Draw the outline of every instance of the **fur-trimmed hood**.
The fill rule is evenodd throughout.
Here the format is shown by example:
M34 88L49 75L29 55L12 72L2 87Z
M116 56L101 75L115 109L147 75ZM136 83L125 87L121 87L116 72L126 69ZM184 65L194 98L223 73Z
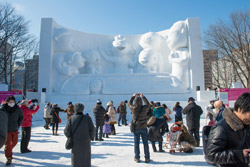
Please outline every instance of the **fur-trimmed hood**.
M244 129L244 125L242 121L234 114L233 110L229 108L225 108L225 110L223 112L223 117L229 126L235 131L237 131L241 129Z

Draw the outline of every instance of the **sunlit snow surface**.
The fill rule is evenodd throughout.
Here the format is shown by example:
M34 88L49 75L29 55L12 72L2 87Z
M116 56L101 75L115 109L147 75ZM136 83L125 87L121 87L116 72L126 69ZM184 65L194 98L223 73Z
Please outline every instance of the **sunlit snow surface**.
M138 164L134 162L134 158L133 135L130 133L129 128L124 126L120 127L116 126L117 134L116 136L111 136L108 139L104 138L105 141L101 142L92 142L92 167L141 167L146 166L150 167L155 166L164 166L173 167L190 166L188 167L197 166L209 166L205 161L203 157L203 152L202 147L196 148L193 153L189 154L185 153L180 153L170 154L168 150L164 153L153 153L151 145L151 142L149 146L150 150L151 162L148 164L144 163L144 154L143 147L142 143L140 148L141 152L141 163ZM63 132L66 121L66 115L62 113L63 121L59 126L59 136L51 136L52 131L43 129L44 121L36 121L33 123L31 140L29 146L33 153L21 154L20 151L20 138L21 136L19 132L19 141L17 145L14 149L13 157L14 157L12 166L18 167L25 166L32 166L55 167L62 167L71 166L71 156L70 152L64 148L66 139ZM6 160L4 154L4 147L0 151L0 166L4 166ZM206 124L206 120L202 118L201 123L201 127Z

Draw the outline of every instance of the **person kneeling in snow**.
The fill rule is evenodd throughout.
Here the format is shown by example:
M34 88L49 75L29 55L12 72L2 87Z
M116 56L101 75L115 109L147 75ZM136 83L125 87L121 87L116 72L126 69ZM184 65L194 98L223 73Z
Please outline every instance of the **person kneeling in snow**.
M167 136L167 141L169 141L170 147L170 154L172 150L174 153L176 149L178 150L182 150L186 153L191 153L193 152L193 148L197 146L197 143L194 137L188 133L188 131L185 125L180 121L181 122L176 122L170 127L170 131ZM177 149L177 145L178 143L179 147Z
M149 126L148 135L148 139L151 141L153 150L155 152L157 152L156 145L155 147L155 142L158 142L159 144L159 152L166 152L163 149L163 137L162 137L165 133L169 131L168 128L167 119L168 119L166 115L164 115L163 118L157 118L154 116L152 116L149 120L147 124Z
M192 153L195 146L196 148L197 144L197 143L194 137L188 133L188 131L185 125L182 124L182 132L183 132L180 137L180 143L183 148L184 148L184 152L187 153Z

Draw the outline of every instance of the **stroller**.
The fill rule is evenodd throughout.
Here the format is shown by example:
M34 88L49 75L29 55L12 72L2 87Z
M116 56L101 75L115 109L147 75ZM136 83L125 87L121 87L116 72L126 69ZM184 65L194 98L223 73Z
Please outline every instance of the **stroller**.
M182 128L182 122L175 122L170 128L170 132L167 133L166 138L166 144L164 146L168 149L169 149L170 154L171 153L175 153L176 151L183 152L184 150L184 149L180 144L180 137L182 134L183 133Z

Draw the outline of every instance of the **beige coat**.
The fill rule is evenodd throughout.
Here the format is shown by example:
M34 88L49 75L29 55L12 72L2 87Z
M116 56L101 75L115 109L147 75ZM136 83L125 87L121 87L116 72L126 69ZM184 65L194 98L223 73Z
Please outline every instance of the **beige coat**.
M47 105L44 107L44 118L52 118L52 115L50 115L51 111L51 107Z
M107 113L110 117L110 123L113 124L111 123L116 124L117 120L116 112L112 103L108 103L107 106L110 106L108 108L108 112Z

